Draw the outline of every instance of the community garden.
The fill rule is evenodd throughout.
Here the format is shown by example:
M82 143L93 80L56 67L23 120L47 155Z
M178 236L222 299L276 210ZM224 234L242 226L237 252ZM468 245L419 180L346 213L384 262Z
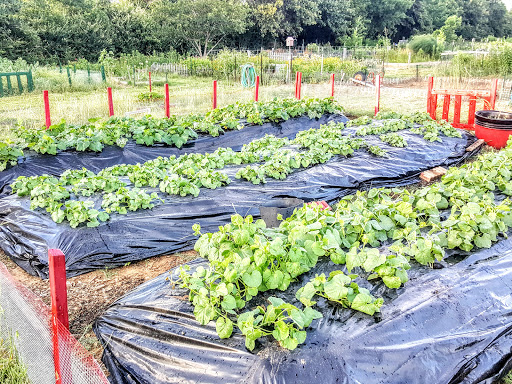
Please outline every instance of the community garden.
M0 255L7 269L0 269L2 330L12 336L0 347L0 356L7 355L13 382L52 382L85 382L112 383L225 382L315 382L500 383L511 368L510 307L512 243L508 237L512 223L512 143L499 150L478 141L472 130L453 128L454 119L470 125L473 109L509 109L505 79L492 84L488 78L464 81L451 77L432 79L427 110L427 78L413 74L407 82L358 84L347 73L362 69L345 62L346 79L340 69L290 78L242 86L236 72L240 63L234 62L233 79L212 83L212 75L153 72L119 64L119 77L107 66L105 81L89 82L85 65L83 89L50 92L44 104L40 90L6 98L0 113L3 135L0 144ZM421 173L445 167L443 177L421 182ZM431 108L438 91L444 107L438 114ZM102 362L102 371L92 357L76 352L83 346ZM462 87L451 97L439 90L456 86ZM252 64L258 75L258 58ZM69 300L62 304L62 291ZM471 91L475 85L485 91Z

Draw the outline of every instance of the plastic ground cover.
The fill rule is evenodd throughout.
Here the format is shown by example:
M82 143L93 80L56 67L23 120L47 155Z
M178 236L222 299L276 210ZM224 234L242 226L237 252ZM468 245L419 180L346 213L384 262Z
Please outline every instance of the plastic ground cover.
M420 136L403 131L399 133L407 139L408 148L390 148L373 135L365 138L369 143L378 145L388 150L388 157L378 158L363 150L356 151L352 157L335 156L326 163L294 172L285 180L268 179L265 185L254 185L247 181L236 180L234 176L239 167L231 167L224 170L233 181L230 185L213 190L202 188L199 197L177 197L165 195L165 202L150 210L143 210L123 215L112 215L111 219L95 228L80 227L74 230L67 224L57 224L43 211L31 211L28 199L15 196L7 196L0 199L0 248L21 267L31 274L46 278L48 273L47 249L52 247L62 250L66 256L67 276L73 276L96 269L118 266L157 255L191 249L195 240L190 226L198 222L206 232L215 231L219 226L228 223L233 213L259 215L259 207L274 198L295 197L306 201L321 200L332 202L356 190L371 187L411 184L416 181L420 171L439 166L449 166L459 163L472 154L464 149L476 139L464 132L461 139L442 136L443 142L427 142ZM243 144L269 133L282 137L294 138L297 132L311 128L316 128L330 120L345 121L345 116L331 116L316 120L301 118L287 121L281 124L250 127L215 138L204 138L201 145L195 143L187 152L206 152L222 146L240 149ZM62 162L61 167L80 168L85 161L85 155L80 154L78 163L74 163L72 155L67 157L67 165ZM97 156L107 156L101 168L126 161L112 157L105 151ZM345 134L354 133L357 127L344 129ZM165 148L168 156L178 149ZM131 163L144 160L137 153L137 159L131 159ZM92 164L96 155L90 155Z
M172 287L166 273L142 285L116 302L95 322L93 329L105 348L103 360L111 374L110 381L117 384L150 383L269 383L276 384L299 383L362 383L366 384L397 383L415 384L496 383L512 366L512 240L508 239L468 256L453 254L434 270L415 263L409 271L410 281L396 291L387 289L382 282L372 284L362 278L356 281L385 299L379 318L371 317L355 311L338 307L320 299L316 307L324 315L307 329L307 341L292 352L279 348L274 340L261 339L253 354L245 349L243 336L235 332L231 339L221 340L216 334L214 322L202 327L195 321L192 304L187 301L188 291ZM340 267L325 259L289 287L287 292L272 291L271 294L296 305L295 292L317 273L327 273ZM203 258L190 263L192 268L209 265ZM170 273L177 279L177 268Z

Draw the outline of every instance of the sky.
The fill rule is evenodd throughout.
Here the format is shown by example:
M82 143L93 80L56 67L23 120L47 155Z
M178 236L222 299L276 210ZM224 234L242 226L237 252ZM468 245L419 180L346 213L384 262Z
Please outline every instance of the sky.
M509 11L510 10L512 9L512 0L503 0L503 1Z

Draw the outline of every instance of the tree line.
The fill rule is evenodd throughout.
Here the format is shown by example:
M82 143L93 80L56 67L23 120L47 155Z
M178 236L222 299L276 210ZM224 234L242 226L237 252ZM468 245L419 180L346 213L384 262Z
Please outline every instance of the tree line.
M429 34L452 41L456 39L483 39L489 36L506 37L512 34L512 15L501 0L0 0L0 56L12 59L21 57L30 62L54 62L85 58L91 61L97 60L102 50L111 51L116 55L136 51L147 53L176 51L204 57L214 49L226 47L241 49L282 47L287 36L294 36L299 42L350 46L383 42L396 42L416 35Z

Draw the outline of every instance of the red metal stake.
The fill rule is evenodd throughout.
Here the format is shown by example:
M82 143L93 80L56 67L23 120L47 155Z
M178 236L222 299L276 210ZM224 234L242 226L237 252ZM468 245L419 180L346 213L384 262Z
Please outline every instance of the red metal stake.
M51 118L50 113L49 100L48 91L44 89L43 94L44 103L45 113L45 121L46 129L48 129L51 125Z
M107 88L108 97L109 111L109 115L110 117L114 116L113 98L112 97L112 88L110 87Z
M331 76L331 97L334 97L335 91L335 76L334 72Z
M298 75L298 82L297 97L299 101L301 98L301 93L302 77L302 72L299 72Z
M49 274L52 312L51 327L52 325L53 343L54 365L55 370L56 384L62 384L62 379L59 348L59 321L69 331L69 324L67 299L65 255L59 250L53 249L49 249L48 253L49 259Z
M212 103L213 109L216 109L217 107L217 82L215 79L213 82L213 94Z
M149 91L151 94L152 90L152 86L151 77L151 72L147 72L149 73Z
M376 77L376 98L375 113L376 116L380 109L380 102L381 84L381 77L382 76L378 75Z
M165 87L165 113L167 118L170 118L170 109L169 90L169 86L166 82Z
M427 113L429 113L432 118L432 93L434 81L434 78L431 76L428 81L428 85L427 102ZM433 118L435 119L435 115Z
M254 100L257 102L259 98L259 88L260 80L260 76L256 76L255 91L255 95Z
M299 72L296 72L295 89L295 98L298 98L298 86Z

